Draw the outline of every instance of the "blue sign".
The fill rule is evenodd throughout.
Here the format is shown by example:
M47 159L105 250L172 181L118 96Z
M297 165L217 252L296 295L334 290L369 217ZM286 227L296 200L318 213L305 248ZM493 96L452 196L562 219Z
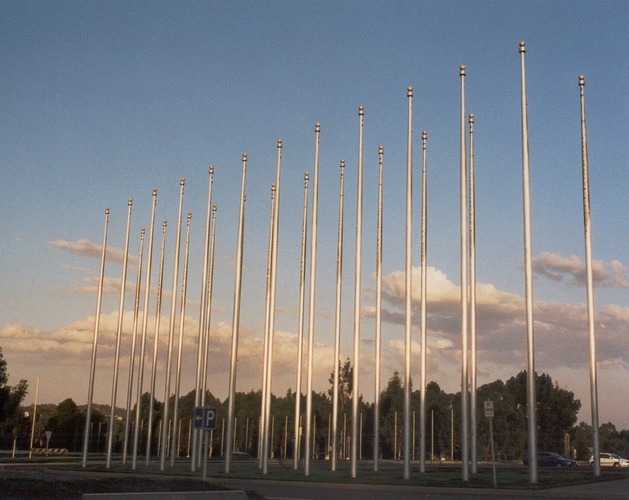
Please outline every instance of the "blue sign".
M207 430L211 430L216 428L216 408L204 407L195 407L194 414L194 428L197 429Z

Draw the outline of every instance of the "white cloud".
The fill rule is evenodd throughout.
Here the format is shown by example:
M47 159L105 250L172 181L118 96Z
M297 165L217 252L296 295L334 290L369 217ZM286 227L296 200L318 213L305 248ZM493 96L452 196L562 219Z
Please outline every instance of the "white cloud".
M538 256L533 258L533 271L539 275L557 282L566 282L573 285L584 286L586 282L585 265L577 256L573 255L565 257L555 253L547 252L543 252ZM613 260L608 263L594 259L592 262L592 276L594 286L605 287L625 288L629 287L629 283L628 270L626 266L617 260Z

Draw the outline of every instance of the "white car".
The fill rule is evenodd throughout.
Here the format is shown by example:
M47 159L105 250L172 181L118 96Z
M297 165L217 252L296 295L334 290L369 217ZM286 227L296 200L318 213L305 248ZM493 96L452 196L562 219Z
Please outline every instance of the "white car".
M600 466L623 467L629 467L629 460L621 457L619 455L611 453L599 453L600 461ZM590 465L593 463L593 457L590 457L589 461Z

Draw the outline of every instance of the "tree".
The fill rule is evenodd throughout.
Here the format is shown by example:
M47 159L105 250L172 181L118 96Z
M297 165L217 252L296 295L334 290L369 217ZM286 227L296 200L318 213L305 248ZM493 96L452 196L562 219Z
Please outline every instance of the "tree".
M7 372L7 363L0 348L0 438L1 446L7 446L7 441L11 443L16 439L21 428L26 424L25 419L20 416L20 406L27 393L28 386L27 381L23 379L15 386L8 386L9 376Z
M550 375L544 374L535 376L537 399L536 416L537 420L538 446L539 450L555 451L563 453L565 436L571 429L577 421L577 414L581 406L581 402L575 399L573 393L554 384ZM527 405L527 378L526 371L522 371L517 375L509 379L506 384L507 391L513 395L515 405L527 415L526 409Z

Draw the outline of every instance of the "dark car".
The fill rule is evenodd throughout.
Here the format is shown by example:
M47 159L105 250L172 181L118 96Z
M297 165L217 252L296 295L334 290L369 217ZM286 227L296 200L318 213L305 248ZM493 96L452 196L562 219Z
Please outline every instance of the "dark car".
M566 458L561 455L557 453L551 452L537 452L537 460L538 466L543 467L556 467L560 468L571 467L576 467L578 463L574 460ZM524 465L528 465L528 455L526 455L523 460Z

